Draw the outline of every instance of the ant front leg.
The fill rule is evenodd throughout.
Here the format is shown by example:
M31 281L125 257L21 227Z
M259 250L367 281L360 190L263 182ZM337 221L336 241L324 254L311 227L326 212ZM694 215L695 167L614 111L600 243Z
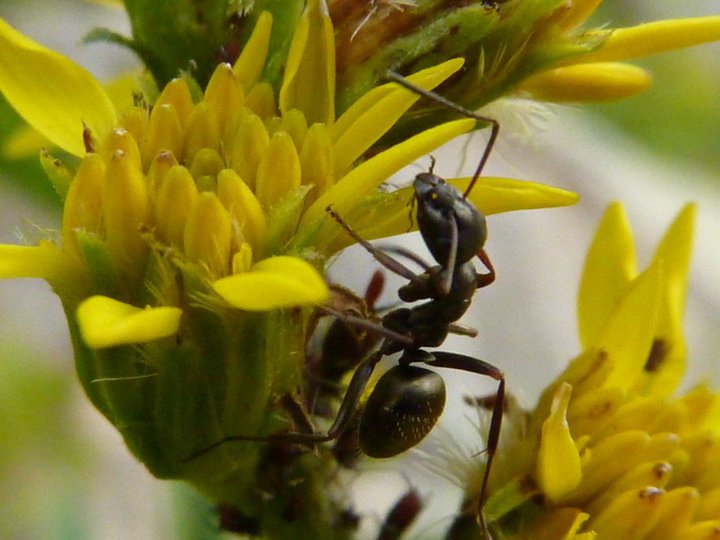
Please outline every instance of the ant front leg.
M374 246L369 242L357 234L342 217L329 206L325 210L344 230L382 265L392 272L413 282L418 282L419 276L396 259L390 256L382 250Z
M498 386L490 422L486 451L487 455L487 461L482 481L477 507L477 514L480 525L487 535L487 528L482 511L486 496L489 477L494 457L498 446L501 430L505 398L505 383L504 374L496 367L479 359L459 354L439 351L432 351L434 359L425 361L432 366L460 370L490 377L498 381Z
M463 195L466 199L468 195L472 190L489 158L498 136L500 126L497 120L492 118L480 115L432 91L426 90L412 83L407 79L401 75L389 70L386 74L387 79L396 83L412 92L431 100L461 115L475 120L480 123L489 124L491 128L491 133L483 153L470 182Z

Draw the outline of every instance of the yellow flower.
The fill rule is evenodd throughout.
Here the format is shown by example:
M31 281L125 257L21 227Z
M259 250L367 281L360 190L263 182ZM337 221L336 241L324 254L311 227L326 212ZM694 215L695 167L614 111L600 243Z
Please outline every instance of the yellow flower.
M499 509L503 493L505 506L541 516L507 538L696 539L712 538L718 529L720 481L720 395L702 384L689 391L676 395L685 368L686 350L682 329L682 317L696 207L688 205L668 230L647 270L638 274L630 229L620 205L615 203L606 211L588 255L580 287L578 306L579 331L584 350L543 394L536 409L528 416L524 440L506 443L492 477L497 494L492 494L487 506L490 512ZM510 422L526 422L519 415Z
M273 16L262 14L235 64L218 64L203 91L183 77L170 81L152 101L117 111L101 86L79 66L23 37L0 20L0 89L25 120L56 145L80 160L65 167L49 158L51 177L65 201L60 239L49 239L36 246L0 245L0 278L40 277L48 281L60 297L68 318L80 380L93 403L122 433L130 449L157 477L188 479L214 499L241 509L252 519L260 519L266 510L255 494L264 481L264 446L256 443L230 444L193 461L186 457L232 433L269 433L295 422L284 400L302 385L305 340L312 308L330 301L322 270L330 257L352 240L324 210L331 205L362 236L370 239L407 231L410 187L390 193L377 189L389 175L475 126L475 120L463 119L437 125L367 158L378 142L420 97L393 83L372 88L336 118L333 28L323 2L311 0L296 25L278 92L262 78L270 47ZM483 178L471 198L484 213L572 204L578 197L560 189L502 178ZM453 59L411 74L408 79L421 88L432 89L462 69L463 60ZM310 503L305 510L309 538L325 526ZM324 462L311 462L310 469L323 471ZM456 179L455 186L467 185L468 179ZM323 474L307 477L322 483Z

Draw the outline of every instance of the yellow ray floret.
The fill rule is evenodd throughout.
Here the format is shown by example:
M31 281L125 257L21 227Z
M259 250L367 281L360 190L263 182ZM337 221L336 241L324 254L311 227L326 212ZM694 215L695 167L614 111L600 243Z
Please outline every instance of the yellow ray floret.
M528 78L519 87L519 91L531 94L534 99L557 102L593 102L622 99L633 96L644 91L649 88L652 82L652 77L646 70L627 64L606 62L608 63L596 63L580 64L556 68L541 72Z
M543 424L541 432L541 440L537 462L537 475L538 481L545 495L552 501L556 500L574 489L580 482L582 477L580 456L570 432L566 416L572 390L569 384L563 383L556 391L551 408L550 415Z
M260 261L248 271L223 278L214 282L213 287L218 294L235 308L250 311L261 311L295 306L320 305L329 298L329 290L322 276L310 264L299 258L288 256L275 256Z
M151 307L141 308L100 295L87 298L79 306L77 310L77 319L83 339L90 348L104 348L130 344L143 343L174 335L178 331L182 310L174 307Z
M93 136L100 140L109 132L116 120L115 108L100 84L90 73L67 58L32 41L16 31L0 18L0 89L15 110L39 132L59 147L77 156L85 155L85 147L83 143L83 125L89 128Z

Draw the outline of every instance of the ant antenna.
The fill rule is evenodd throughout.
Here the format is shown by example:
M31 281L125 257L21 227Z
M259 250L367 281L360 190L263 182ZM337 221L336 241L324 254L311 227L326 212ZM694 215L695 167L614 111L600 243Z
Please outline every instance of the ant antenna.
M487 161L494 146L499 133L500 126L497 120L476 113L459 105L436 93L417 86L410 82L403 76L395 72L388 70L386 74L386 78L421 96L434 101L453 111L482 123L490 124L491 128L491 133L482 156L468 186L463 194L463 198L467 198L468 194L471 192L481 173Z

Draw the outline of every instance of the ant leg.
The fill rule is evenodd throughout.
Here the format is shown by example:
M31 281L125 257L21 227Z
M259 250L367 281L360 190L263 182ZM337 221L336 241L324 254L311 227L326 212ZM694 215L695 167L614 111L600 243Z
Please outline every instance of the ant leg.
M447 261L443 272L438 272L431 278L436 278L439 274L442 278L438 285L436 279L431 279L438 292L444 296L448 295L451 289L453 275L457 260L457 253L459 241L459 232L457 223L455 219L450 219L450 229L451 233L450 240L450 248ZM426 274L430 276L433 268L441 268L438 266L434 267L428 264L415 254L405 248L396 246L383 247L383 251L393 253L407 258L422 267ZM427 297L430 297L431 293L429 290ZM423 282L423 289L427 288ZM419 284L419 280L416 280Z
M447 263L444 267L444 272L443 279L440 284L440 292L445 296L449 294L452 286L452 280L456 267L459 236L458 225L454 217L449 218L450 226L450 246Z
M390 80L419 95L432 100L439 104L464 116L475 120L481 123L490 124L491 128L491 133L482 156L468 186L463 194L463 198L466 198L473 188L483 169L487 161L494 146L499 133L499 124L497 120L484 116L478 114L457 104L434 92L422 88L415 85L399 74L392 71L388 71L385 76Z
M376 365L383 356L382 351L377 351L361 363L355 371L334 421L326 434L318 433L308 433L296 432L271 434L264 436L232 435L226 436L206 447L194 452L181 461L185 463L192 461L204 455L226 443L238 441L250 441L280 444L312 444L325 442L335 439L345 430L356 411L361 397Z
M419 266L426 272L430 270L433 267L416 254L408 249L400 246L384 245L380 250L387 253L392 253L406 258L411 261L415 263Z
M486 452L487 460L477 504L477 518L484 532L488 530L482 513L482 509L485 501L488 483L493 460L499 443L505 399L505 383L504 374L496 367L479 359L459 354L439 351L432 351L433 360L425 362L432 366L461 370L491 377L499 382L490 422Z
M474 328L462 325L455 323L450 323L448 326L448 332L455 335L459 335L466 336L474 338L478 336L478 330Z
M418 282L419 279L417 275L404 265L381 250L372 245L372 244L358 235L330 205L325 210L354 240L360 244L383 266L394 273L414 282Z
M488 271L488 273L482 274L477 275L477 288L481 288L489 285L494 282L496 277L496 273L494 268L486 252L483 247L477 254L478 259L479 258L485 267Z
M378 269L373 274L366 288L364 298L365 304L368 309L373 310L384 289L385 283L385 276L382 271Z
M396 332L375 321L349 314L328 307L320 306L317 308L328 314L333 316L342 321L355 326L363 328L378 335L407 346L412 346L414 342L410 336Z

